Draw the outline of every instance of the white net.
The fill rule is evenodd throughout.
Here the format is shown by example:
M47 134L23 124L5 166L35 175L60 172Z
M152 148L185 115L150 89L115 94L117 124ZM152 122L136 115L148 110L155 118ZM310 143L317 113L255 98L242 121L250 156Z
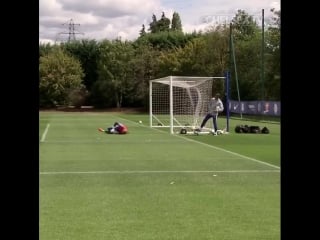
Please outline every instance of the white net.
M212 95L213 90L212 88L215 77L191 77L171 76L163 78L150 81L150 127L171 127L171 134L182 128L187 128L194 129L199 127L203 118L207 112L208 103ZM208 121L206 125L207 128L212 128L212 121Z

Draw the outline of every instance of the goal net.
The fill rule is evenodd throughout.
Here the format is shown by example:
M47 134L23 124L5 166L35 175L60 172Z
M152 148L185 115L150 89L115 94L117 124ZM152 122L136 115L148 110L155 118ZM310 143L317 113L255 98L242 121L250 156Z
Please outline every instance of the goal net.
M212 98L212 94L218 92L213 89L214 80L225 79L225 77L198 77L176 76L169 76L163 78L155 79L149 81L150 123L150 127L170 128L170 133L178 133L183 128L192 131L200 126L201 123L208 110L208 101ZM211 130L212 128L212 120L208 120L205 127Z

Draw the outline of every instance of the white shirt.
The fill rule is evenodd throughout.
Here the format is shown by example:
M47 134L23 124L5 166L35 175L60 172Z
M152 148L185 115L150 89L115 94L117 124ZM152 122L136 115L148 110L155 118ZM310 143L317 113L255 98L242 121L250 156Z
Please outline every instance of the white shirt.
M208 110L211 114L215 115L219 113L217 112L221 112L225 109L224 108L223 104L220 98L216 99L215 98L211 98L209 102Z

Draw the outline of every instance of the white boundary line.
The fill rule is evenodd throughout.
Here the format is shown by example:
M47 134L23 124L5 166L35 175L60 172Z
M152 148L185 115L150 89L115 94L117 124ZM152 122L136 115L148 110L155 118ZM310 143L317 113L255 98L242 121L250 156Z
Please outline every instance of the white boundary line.
M44 142L49 128L50 126L50 124L48 123L44 132L41 138L40 142Z
M185 139L185 140L193 142L218 150L229 153L230 154L243 158L249 160L260 163L261 164L265 165L278 169L280 169L280 167L275 165L264 162L250 157L233 152L219 147L214 146L204 143L194 140L184 136L173 134L173 136ZM164 132L160 130L155 128L150 128L156 131L164 133ZM126 119L120 118L122 119L130 122L134 122L133 121ZM149 127L147 126L145 125L145 127Z
M176 137L181 137L189 141L196 142L203 145L213 148L217 150L218 150L229 153L233 155L238 156L245 159L260 163L261 164L265 165L278 169L280 169L281 168L275 165L264 162L250 157L233 152L219 147L214 146L200 142L184 137L180 136L178 136Z
M159 171L129 171L123 170L125 171L92 171L66 172L40 172L40 175L48 175L69 174L141 174L162 173L278 173L281 171L279 170L234 170L208 171L200 171L202 170L196 171L191 170L183 171L165 171L167 170Z
M260 163L264 165L278 169L280 169L281 168L275 165L258 160L254 158L248 157L244 155L242 155L238 153L233 152L222 148L217 147L201 142L188 138L184 136L173 134L173 136L185 139L188 141L197 143L208 147L213 148L220 151L229 153L236 156L249 160ZM161 131L158 129L153 129L156 131Z
M217 147L204 143L200 142L187 138L184 139L188 139L186 140L194 142L198 142L198 143L215 149L219 150L223 152L226 152L239 157L246 159L263 164L268 166L271 167L278 169L280 169L281 168L277 166L269 163L263 162L254 158L248 157L244 155L238 153L232 152L228 150L221 148Z
M280 167L275 165L264 162L250 157L233 152L222 148L217 147L207 144L182 136L173 134L173 136L185 139L185 140L197 143L218 150L243 158L249 160L278 169L280 170ZM167 172L171 172L169 171L131 171L132 173L153 172L160 172L162 173ZM41 142L43 142L47 133L50 124L47 124L47 126L41 139ZM130 171L111 171L109 172L105 172L108 173L130 173ZM176 173L183 172L207 172L205 171L170 171L173 172L178 172ZM119 117L119 119L134 123L138 125L140 125L139 124L133 121ZM158 129L150 128L152 129L159 132L166 133ZM146 127L151 128L148 126L144 125L142 126ZM209 172L217 172L215 171L206 171ZM81 172L84 173L92 173L90 172ZM91 172L94 173L101 173L99 172ZM46 174L41 172L40 172L40 174ZM223 171L226 172L231 172L229 171ZM259 171L257 172L261 172L263 171ZM65 173L69 173L71 172L67 172ZM237 171L240 172L242 171ZM247 172L249 171L244 171ZM76 173L78 172L73 172Z

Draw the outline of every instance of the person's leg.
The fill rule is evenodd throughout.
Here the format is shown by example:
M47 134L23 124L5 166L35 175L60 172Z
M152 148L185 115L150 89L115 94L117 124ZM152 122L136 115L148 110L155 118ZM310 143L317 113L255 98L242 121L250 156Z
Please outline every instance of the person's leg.
M113 134L114 132L114 128L112 127L110 127L106 130L108 131L104 131L109 134Z
M205 125L208 120L212 117L212 115L208 113L203 120L200 126L200 129L202 129Z
M217 124L217 115L213 115L213 122L214 130L216 133L218 129Z

